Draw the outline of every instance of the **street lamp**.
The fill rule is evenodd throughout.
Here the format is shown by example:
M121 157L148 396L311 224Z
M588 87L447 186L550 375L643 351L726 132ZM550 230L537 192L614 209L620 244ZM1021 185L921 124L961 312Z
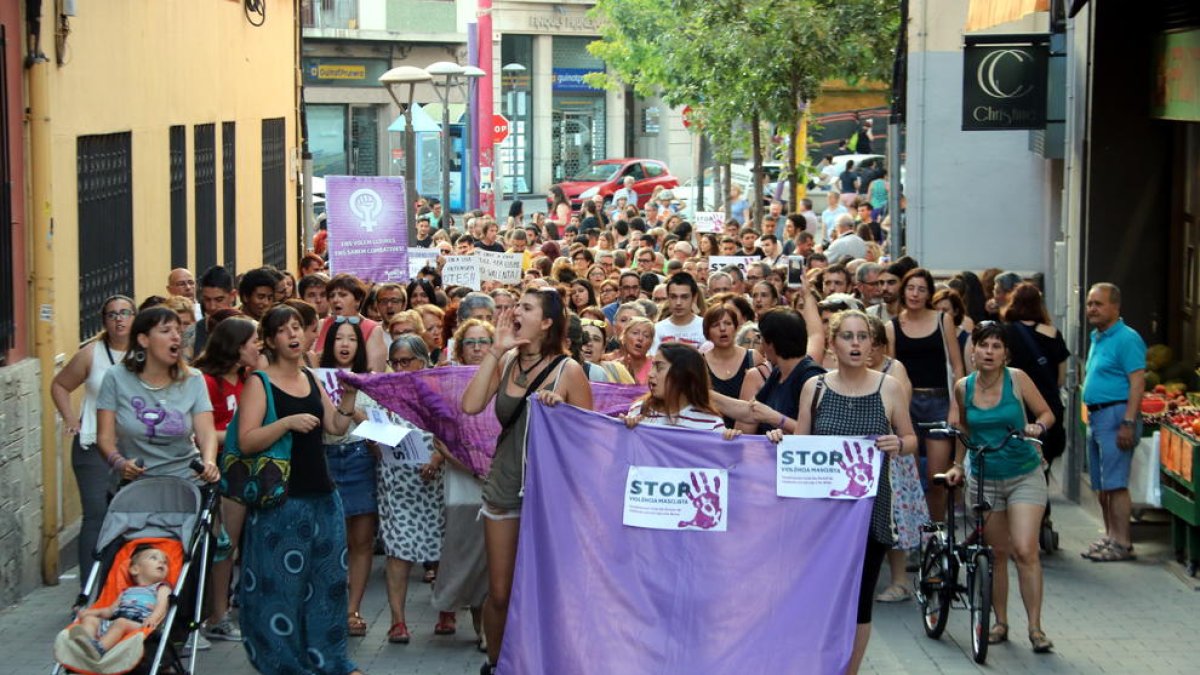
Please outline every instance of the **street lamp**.
M452 85L457 84L457 78L465 74L464 68L456 63L441 60L426 67L426 71L435 78L442 78L442 81L434 81L434 87L439 96L442 106L442 186L441 195L443 214L439 221L439 228L447 229L444 224L449 221L450 207L450 175L451 151L449 121L449 109L450 89Z
M528 70L524 65L515 62L504 65L501 70L511 78L512 82L509 97L508 113L510 129L509 134L511 172L510 177L512 184L512 199L514 203L518 198L518 184L516 175L518 168L516 134L517 123L516 118L516 104L517 74Z
M432 74L422 69L411 66L400 66L386 72L377 79L384 85L396 105L404 111L405 121L405 170L406 200L405 209L409 241L416 242L415 215L416 188L415 177L415 135L412 114L413 101L416 83L432 81ZM402 103L396 92L396 87L403 84L408 84L407 103Z
M469 65L464 67L463 75L466 79L467 88L465 95L467 108L465 130L465 154L467 158L472 158L472 148L475 141L473 136L474 130L474 86L477 79L486 75L484 70L476 66ZM474 176L476 167L473 160L464 162L464 179L466 187L467 202L463 210L478 208L478 186L475 182Z

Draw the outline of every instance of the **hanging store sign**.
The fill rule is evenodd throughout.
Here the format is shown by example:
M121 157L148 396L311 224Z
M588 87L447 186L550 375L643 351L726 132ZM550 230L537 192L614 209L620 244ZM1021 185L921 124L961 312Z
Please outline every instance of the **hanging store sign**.
M1151 115L1155 118L1195 122L1200 121L1200 29L1181 32L1159 34L1155 42L1155 84L1151 109Z
M314 57L302 59L304 83L310 85L365 87L379 87L378 77L389 69L388 59L321 58Z
M964 49L962 127L964 131L987 130L1024 130L1045 128L1047 108L1047 75L1048 49L1044 36L990 36L969 36Z

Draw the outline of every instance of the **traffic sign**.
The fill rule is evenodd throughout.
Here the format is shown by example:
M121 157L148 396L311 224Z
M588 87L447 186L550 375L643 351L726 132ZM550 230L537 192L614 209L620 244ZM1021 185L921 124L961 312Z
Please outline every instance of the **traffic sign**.
M507 118L499 114L495 114L492 119L493 125L493 142L496 144L502 143L508 136L510 132L510 124Z
M685 106L682 110L682 117L683 125L688 129L691 125L691 121L690 117L692 110L690 106Z

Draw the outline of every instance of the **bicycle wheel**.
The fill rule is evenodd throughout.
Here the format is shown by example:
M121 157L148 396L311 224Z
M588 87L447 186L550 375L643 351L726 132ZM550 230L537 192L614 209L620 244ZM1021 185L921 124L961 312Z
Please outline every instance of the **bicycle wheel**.
M992 587L993 555L991 550L976 552L974 559L975 570L969 575L968 582L969 612L970 612L972 653L976 663L982 664L986 661L989 644L988 640L992 607Z
M917 601L921 611L923 626L928 637L938 639L944 631L948 617L956 573L951 559L939 532L934 534L922 545L920 565L917 575L916 591Z

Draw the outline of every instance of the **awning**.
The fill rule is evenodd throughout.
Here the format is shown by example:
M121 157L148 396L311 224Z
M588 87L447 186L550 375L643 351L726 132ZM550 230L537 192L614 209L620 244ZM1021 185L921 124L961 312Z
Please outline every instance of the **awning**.
M1019 19L1032 13L1050 11L1050 0L970 0L965 31L969 33L983 30Z
M412 113L414 130L418 133L425 132L440 133L441 127L420 105L414 103ZM389 131L402 132L406 130L406 120L404 115L399 115L388 128Z

